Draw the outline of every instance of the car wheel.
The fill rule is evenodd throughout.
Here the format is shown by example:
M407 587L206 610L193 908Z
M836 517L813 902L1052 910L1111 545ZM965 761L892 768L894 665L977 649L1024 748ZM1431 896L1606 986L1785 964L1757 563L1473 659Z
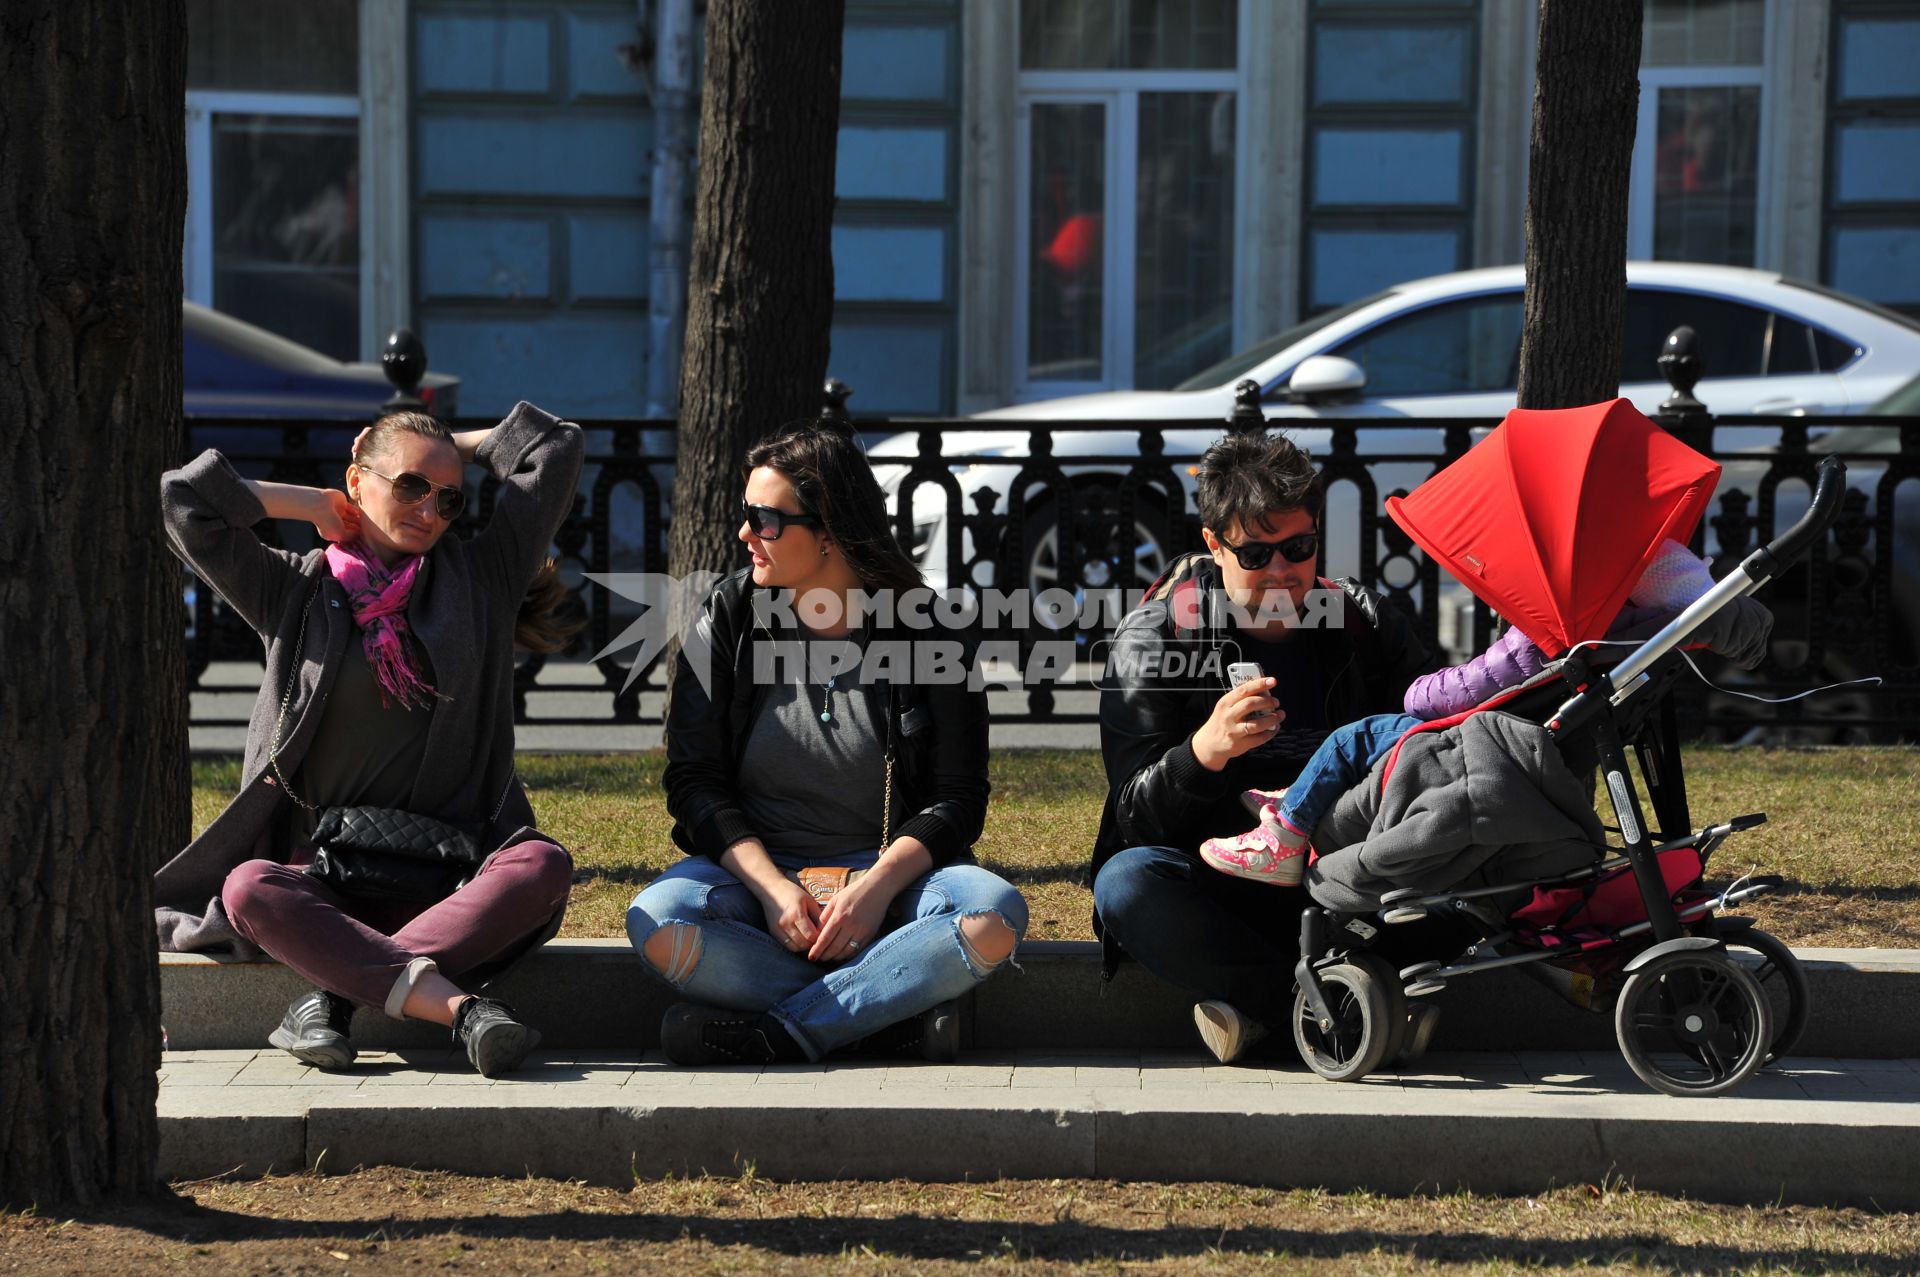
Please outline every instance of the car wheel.
M1147 588L1165 571L1171 556L1167 514L1157 498L1143 493L1136 498L1132 534L1122 538L1119 529L1117 492L1105 486L1085 489L1076 494L1081 503L1082 559L1076 580L1064 580L1058 510L1052 501L1038 508L1031 518L1024 583L1036 595L1050 589L1068 589L1078 601L1084 601L1087 592L1119 588L1124 595Z

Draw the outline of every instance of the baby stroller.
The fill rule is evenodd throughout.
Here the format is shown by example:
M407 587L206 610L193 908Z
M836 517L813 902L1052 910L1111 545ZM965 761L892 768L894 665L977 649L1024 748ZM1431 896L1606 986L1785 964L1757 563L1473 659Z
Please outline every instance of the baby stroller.
M1779 574L1825 533L1844 496L1845 465L1833 458L1821 463L1811 508L1793 528L1749 556L1696 601L1631 651L1582 643L1602 635L1663 538L1687 542L1712 497L1720 468L1618 401L1560 412L1514 411L1485 441L1406 497L1389 499L1388 514L1437 562L1557 660L1538 676L1468 713L1510 713L1542 728L1576 776L1596 767L1603 778L1622 847L1593 846L1591 862L1555 876L1500 881L1498 857L1455 890L1385 890L1367 913L1334 907L1310 872L1315 901L1303 914L1292 1023L1296 1046L1311 1069L1330 1080L1357 1080L1409 1046L1421 1020L1416 1001L1463 977L1503 967L1526 968L1582 1006L1613 1014L1618 1045L1633 1072L1652 1088L1675 1096L1724 1094L1792 1047L1807 1016L1806 976L1785 944L1722 910L1780 885L1780 879L1750 876L1715 894L1700 885L1706 860L1727 838L1765 823L1762 813L1692 828L1670 690L1688 668L1681 649L1706 620ZM1626 758L1637 753L1655 818L1650 828ZM1416 932L1415 949L1446 955L1402 966L1383 951L1406 953ZM1365 782L1386 787L1398 749ZM1445 731L1467 715L1413 729Z

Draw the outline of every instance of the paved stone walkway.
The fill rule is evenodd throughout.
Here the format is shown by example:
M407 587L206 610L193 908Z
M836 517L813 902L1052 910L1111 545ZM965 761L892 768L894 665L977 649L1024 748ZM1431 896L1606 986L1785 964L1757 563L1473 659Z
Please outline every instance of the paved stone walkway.
M1617 1175L1647 1187L1713 1198L1920 1205L1920 1060L1801 1060L1757 1076L1732 1097L1682 1100L1653 1093L1631 1076L1619 1055L1580 1052L1430 1056L1416 1069L1343 1085L1319 1080L1297 1063L1223 1068L1194 1053L1023 1052L970 1056L951 1066L852 1061L818 1065L677 1069L650 1052L543 1052L515 1077L487 1081L450 1049L366 1053L350 1073L313 1070L274 1050L168 1052L160 1075L164 1170L178 1177L395 1163L483 1174L538 1174L618 1184L637 1174L737 1173L748 1165L773 1178L960 1178L1088 1176L1154 1180L1205 1179L1399 1191L1438 1187L1514 1193Z
M1815 1099L1861 1102L1920 1102L1920 1060L1796 1060L1762 1071L1731 1096L1710 1102L1658 1096L1637 1080L1616 1053L1556 1052L1429 1055L1408 1071L1385 1070L1356 1085L1326 1082L1292 1059L1224 1067L1196 1053L1161 1053L1024 1051L966 1056L952 1064L851 1060L814 1064L677 1068L656 1052L537 1052L517 1074L489 1081L474 1072L463 1054L451 1048L361 1052L352 1071L332 1072L306 1066L277 1049L166 1052L161 1069L162 1104L217 1103L218 1093L261 1087L303 1096L400 1093L418 1098L419 1088L482 1088L503 1094L534 1089L547 1096L573 1087L655 1089L802 1087L822 1095L857 1096L874 1092L967 1089L1166 1093L1221 1098L1312 1088L1330 1097L1342 1091L1410 1096L1446 1092L1566 1099L1602 1096L1678 1105Z

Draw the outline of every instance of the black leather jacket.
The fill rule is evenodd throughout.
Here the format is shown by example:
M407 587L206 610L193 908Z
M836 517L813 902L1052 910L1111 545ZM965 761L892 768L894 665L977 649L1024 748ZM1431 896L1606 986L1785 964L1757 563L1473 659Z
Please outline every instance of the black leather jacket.
M739 763L752 723L765 701L765 689L753 679L754 642L798 639L797 632L771 630L754 612L750 571L745 568L723 579L706 602L694 633L710 653L710 686L704 687L681 649L664 729L668 759L662 778L674 841L684 852L717 859L733 842L767 833L753 828L738 803ZM965 684L866 683L877 721L885 723L887 753L894 759L891 837L914 836L930 850L935 866L968 859L983 827L989 793L987 696ZM973 643L952 632L902 629L878 633L875 640L962 639L970 667Z
M1109 790L1092 857L1089 883L1112 854L1134 846L1168 846L1194 856L1206 838L1243 832L1253 823L1237 797L1247 787L1272 788L1290 781L1292 776L1251 775L1256 762L1244 755L1217 773L1200 766L1190 742L1228 686L1221 669L1206 679L1164 680L1185 686L1167 687L1150 679L1114 680L1102 691L1100 707L1102 749ZM1405 615L1357 583L1344 579L1320 584L1342 590L1342 626L1303 630L1295 640L1322 672L1324 722L1335 727L1370 714L1401 712L1406 687L1437 664ZM1218 569L1209 556L1195 553L1175 562L1115 632L1113 653L1134 659L1179 649L1194 650L1233 636L1214 627L1206 598L1221 587ZM1105 969L1110 975L1120 950L1104 933L1096 911L1093 927L1105 942Z

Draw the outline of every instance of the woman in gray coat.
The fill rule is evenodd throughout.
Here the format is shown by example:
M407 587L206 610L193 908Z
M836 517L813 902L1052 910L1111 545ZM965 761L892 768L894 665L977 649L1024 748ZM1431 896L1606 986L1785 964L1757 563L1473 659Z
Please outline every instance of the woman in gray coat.
M317 986L293 1004L269 1041L315 1067L346 1068L354 1058L348 1027L355 1004L450 1026L476 1068L490 1077L518 1066L539 1037L502 1004L465 991L556 932L572 878L569 854L532 828L533 814L513 767L513 647L554 650L570 633L549 615L564 596L547 551L573 500L584 449L580 430L522 402L495 428L455 434L425 413L390 413L356 439L345 492L246 480L214 449L163 478L163 507L173 549L265 642L266 674L252 713L239 792L207 829L155 875L162 949L272 955ZM397 809L477 830L486 861L464 886L427 904L349 895L310 873L318 812L339 805ZM470 540L444 535L464 505L463 462L484 464L500 482L490 519ZM253 527L266 517L310 521L328 544L301 556L263 544Z

